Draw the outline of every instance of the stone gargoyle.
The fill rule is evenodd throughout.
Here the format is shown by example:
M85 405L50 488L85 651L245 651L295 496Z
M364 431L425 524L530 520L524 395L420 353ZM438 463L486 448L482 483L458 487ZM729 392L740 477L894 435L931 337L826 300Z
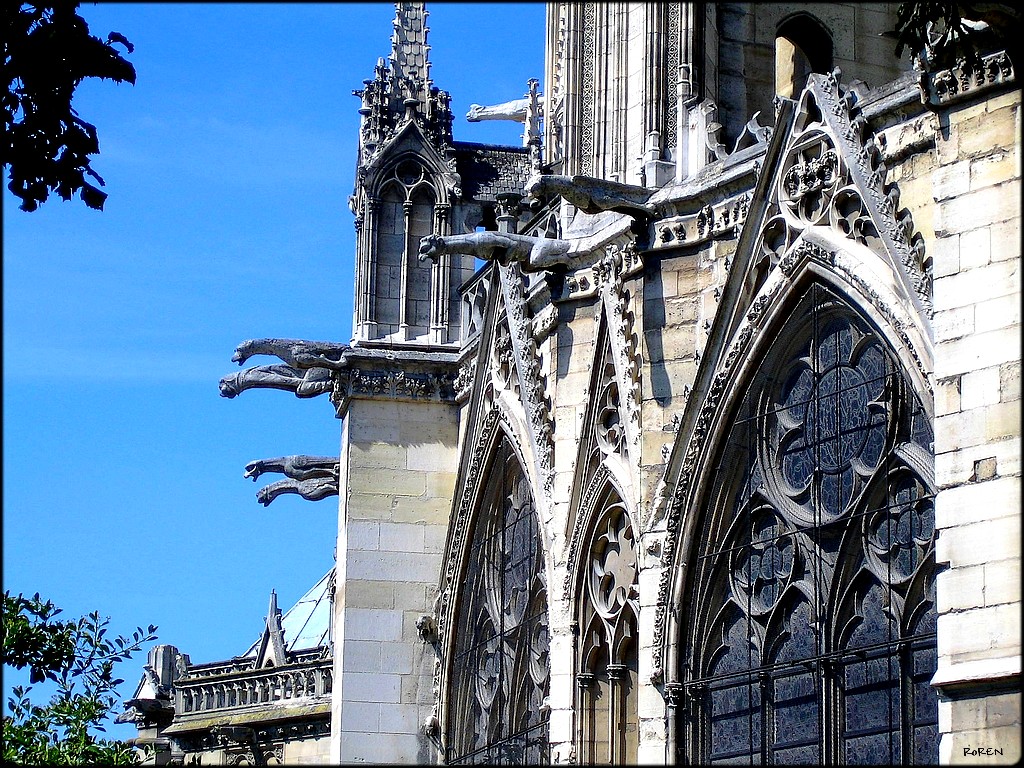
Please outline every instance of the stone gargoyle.
M264 473L273 473L284 474L286 478L263 487L257 493L257 500L265 506L269 505L274 499L283 494L290 493L299 494L303 499L315 501L339 494L339 458L301 455L292 455L253 461L246 465L244 477L251 477L254 481Z
M252 478L254 482L264 473L272 473L283 474L287 477L294 479L302 480L319 477L337 477L339 469L339 457L310 456L306 455L291 455L274 458L252 461L246 465L243 477Z
M495 105L485 106L472 103L465 119L470 122L476 122L486 120L508 120L522 123L526 122L530 100L528 97L512 100ZM539 96L538 101L539 106L543 104L543 97Z
M419 259L435 261L442 254L465 254L488 260L496 260L504 264L519 262L527 272L561 266L573 268L579 266L587 259L589 252L580 247L581 241L534 237L512 233L486 231L459 235L444 236L430 235L420 239Z
M277 356L284 364L303 369L317 367L323 367L331 369L339 369L347 366L346 353L351 349L350 345L338 342L310 341L295 339L262 338L247 340L238 345L232 357L232 361L242 365L251 357L257 355Z
M524 191L529 198L539 202L556 194L587 214L595 214L607 211L622 213L634 218L646 219L653 218L656 213L654 206L647 202L656 189L637 186L585 176L570 176L550 174L533 175L527 182Z
M270 484L260 489L256 495L259 502L266 507L278 496L289 493L298 494L305 500L316 501L339 494L338 479L321 477L304 480L285 479Z
M284 365L267 365L253 367L229 375L221 379L219 383L220 395L231 399L246 390L256 388L268 388L290 391L300 398L309 398L331 392L333 386L332 373L329 369L320 367L305 369Z
M295 339L260 338L243 341L235 350L231 360L241 365L253 355L269 355L278 357L284 364L256 366L222 378L219 384L221 396L232 398L249 388L269 388L291 391L301 398L308 398L331 392L332 386L332 371L341 369L347 366L346 352L350 349L350 345L334 342L310 341Z

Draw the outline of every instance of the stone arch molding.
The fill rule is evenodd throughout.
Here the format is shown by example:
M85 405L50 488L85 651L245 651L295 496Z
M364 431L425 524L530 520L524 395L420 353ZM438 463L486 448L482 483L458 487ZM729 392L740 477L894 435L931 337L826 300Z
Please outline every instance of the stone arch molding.
M504 472L505 468L495 463L503 444L508 446L529 494L533 509L531 517L538 527L533 533L541 564L538 576L543 586L543 611L546 617L550 610L552 599L550 586L552 582L549 537L545 534L546 526L541 518L536 477L531 473L532 465L521 443L524 427L505 404L493 400L487 409L479 415L475 428L476 439L471 456L466 485L462 488L453 514L442 566L441 579L436 606L438 637L441 652L435 666L437 709L442 718L442 732L447 733L451 730L450 709L454 703L452 681L458 678L455 668L460 623L459 616L464 589L472 575L469 570L474 531L483 514L492 472ZM549 619L543 621L546 633ZM544 661L539 656L535 663L540 664Z
M450 205L461 196L460 180L446 161L423 135L415 124L411 122L405 125L393 139L375 155L373 159L358 169L359 183L371 196L376 196L398 166L405 161L414 161L425 168L429 177L428 182L434 192L437 205Z
M643 528L654 539L663 536L655 627L652 679L662 682L674 656L677 632L671 608L685 587L686 557L694 532L694 514L705 479L700 473L723 435L722 416L749 380L775 329L782 328L787 308L814 281L835 290L866 317L899 358L931 415L932 360L930 263L909 211L899 208L899 189L887 181L878 141L869 132L859 105L860 92L840 85L838 69L826 75L812 75L797 104L779 109L782 121L768 151L725 288L722 309L709 335L717 352L702 358L690 403L665 465L663 502Z
M653 680L674 683L674 661L682 628L671 608L685 594L688 560L699 521L699 511L713 465L711 458L728 432L729 424L725 417L743 394L775 337L782 331L790 308L815 283L835 292L866 319L902 364L903 371L922 398L929 420L932 416L932 351L927 320L907 307L891 264L879 258L869 247L843 238L828 228L809 229L787 250L777 266L764 281L720 356L689 429L678 435L666 471L672 491L663 520L665 538L655 620Z

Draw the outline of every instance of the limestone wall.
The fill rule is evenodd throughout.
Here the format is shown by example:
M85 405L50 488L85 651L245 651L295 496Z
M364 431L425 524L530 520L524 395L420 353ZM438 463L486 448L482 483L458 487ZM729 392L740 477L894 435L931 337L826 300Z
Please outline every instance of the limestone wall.
M337 555L338 585L335 600L335 694L332 715L332 755L334 762L433 762L434 751L420 727L433 711L434 648L420 638L415 621L432 612L455 480L458 421L455 406L428 401L406 402L355 399L349 404L342 437L340 518Z
M1019 688L1021 611L1020 382L1021 337L1020 132L1020 91L985 99L965 101L939 112L940 132L929 177L933 185L935 241L929 244L934 258L935 356L935 432L937 559L941 569L937 582L939 663L934 682L945 695L940 701L941 761L946 762L1014 762L1020 758L1020 693L998 694L998 685Z

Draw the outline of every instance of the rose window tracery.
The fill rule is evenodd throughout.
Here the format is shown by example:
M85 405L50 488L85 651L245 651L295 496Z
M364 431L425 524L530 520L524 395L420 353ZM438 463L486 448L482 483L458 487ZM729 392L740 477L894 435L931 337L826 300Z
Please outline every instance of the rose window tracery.
M887 385L883 353L878 343L844 321L836 320L823 330L820 340L812 343L788 367L783 375L784 384L774 405L776 449L786 492L793 497L812 504L822 516L831 519L845 511L881 459L888 426Z
M896 356L867 320L826 287L813 284L798 302L739 397L708 485L681 612L685 615L679 671L683 695L678 762L784 763L907 762L911 755L902 745L912 743L915 762L937 759L937 697L929 682L935 666L933 437L928 413Z
M762 508L753 515L749 526L744 527L742 536L734 550L731 570L735 593L748 597L751 613L762 614L769 612L777 603L794 572L795 547L785 524L770 508Z

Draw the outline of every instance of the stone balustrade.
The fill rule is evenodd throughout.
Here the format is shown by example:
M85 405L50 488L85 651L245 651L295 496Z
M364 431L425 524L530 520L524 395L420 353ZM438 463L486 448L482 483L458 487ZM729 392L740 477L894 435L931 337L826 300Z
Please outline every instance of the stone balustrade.
M317 699L329 700L333 683L331 658L293 664L283 667L270 667L259 669L240 669L229 664L220 664L217 669L190 670L189 675L176 681L174 687L175 709L178 714L185 714L254 706L275 702L309 703Z

